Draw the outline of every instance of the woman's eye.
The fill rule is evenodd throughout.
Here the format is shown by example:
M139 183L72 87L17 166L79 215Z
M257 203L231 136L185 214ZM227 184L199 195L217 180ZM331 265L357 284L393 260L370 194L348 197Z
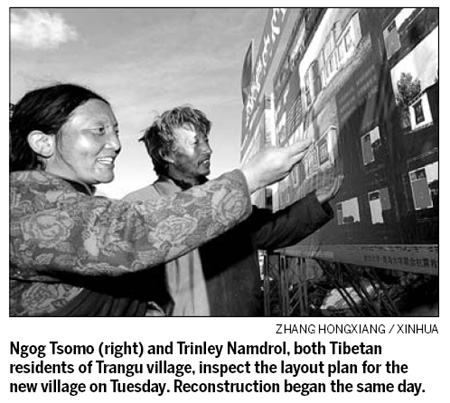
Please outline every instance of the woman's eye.
M96 134L102 135L105 134L106 130L105 127L95 127L97 128L93 128L92 131Z
M99 127L94 127L90 130L97 135L105 135L108 131L109 130L113 131L115 135L119 136L119 129L118 127L102 126L97 126Z

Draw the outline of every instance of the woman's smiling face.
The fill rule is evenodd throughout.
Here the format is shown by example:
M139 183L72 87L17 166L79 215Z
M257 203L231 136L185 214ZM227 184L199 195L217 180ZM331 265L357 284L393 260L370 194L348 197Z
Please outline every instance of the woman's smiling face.
M114 178L114 161L120 151L121 146L118 135L118 124L110 106L106 103L97 99L91 99L76 108L56 136L55 143L55 151L53 155L47 162L45 170L58 176L83 184L92 185L111 182Z

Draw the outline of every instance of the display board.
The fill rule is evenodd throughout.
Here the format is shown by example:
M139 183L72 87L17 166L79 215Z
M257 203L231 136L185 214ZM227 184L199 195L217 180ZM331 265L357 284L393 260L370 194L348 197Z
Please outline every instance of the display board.
M439 201L438 156L439 141L438 8L399 8L321 9L301 9L287 47L278 51L285 52L273 81L276 143L283 145L302 139L312 139L313 143L304 160L279 187L275 195L280 209L331 181L339 173L346 177L341 190L332 203L336 218L297 246L285 249L283 253L294 256L316 257L347 263L432 274L438 274Z

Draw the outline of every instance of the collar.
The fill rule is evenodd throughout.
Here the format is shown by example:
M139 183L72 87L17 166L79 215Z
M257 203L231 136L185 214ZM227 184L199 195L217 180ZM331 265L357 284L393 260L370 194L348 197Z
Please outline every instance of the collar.
M61 177L61 179L68 183L76 190L80 192L93 197L96 191L96 187L92 185L87 185L67 179Z
M183 180L180 180L176 179L163 175L161 175L158 180L157 182L171 182L175 185L180 189L183 190L187 190L194 186L194 185ZM202 177L198 184L199 185L201 185L207 182L209 180L205 177Z

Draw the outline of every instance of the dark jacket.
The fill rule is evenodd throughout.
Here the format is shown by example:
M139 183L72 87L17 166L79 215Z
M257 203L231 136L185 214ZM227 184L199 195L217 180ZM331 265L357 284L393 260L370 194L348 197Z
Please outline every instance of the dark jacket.
M333 217L333 212L328 203L321 205L312 193L284 209L272 214L270 210L260 209L254 206L251 216L245 221L230 231L199 248L207 286L211 316L259 316L263 314L263 309L260 273L257 250L272 250L296 244L322 226Z

